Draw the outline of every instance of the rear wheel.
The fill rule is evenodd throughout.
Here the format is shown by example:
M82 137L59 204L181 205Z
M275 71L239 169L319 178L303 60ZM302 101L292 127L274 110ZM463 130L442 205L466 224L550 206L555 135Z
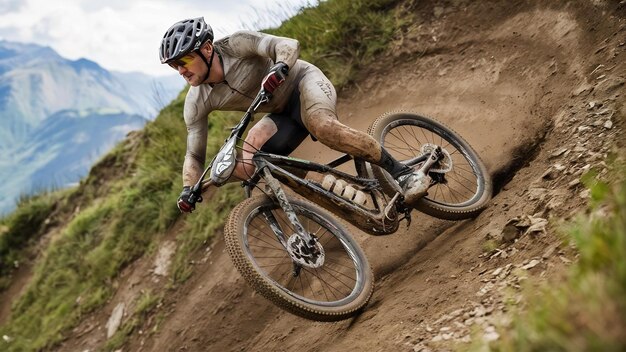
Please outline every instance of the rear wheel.
M430 188L427 196L419 200L415 208L429 215L448 220L456 220L474 217L485 208L492 195L492 186L491 179L483 163L476 152L460 135L441 123L429 118L410 113L401 112L382 115L373 122L368 131L375 139L381 143L390 154L400 161L409 160L429 152L437 145L444 150L444 157L439 163L434 165L429 174L435 182ZM394 180L387 172L374 165L368 165L368 175L378 179L386 193L394 195L395 191L391 184ZM420 163L413 168L419 169Z
M369 301L373 288L373 275L365 255L344 227L333 218L328 212L309 202L293 198L289 200L305 230L316 237L321 248L322 255L313 259L310 263L289 253L285 247L293 245L299 237L295 233L284 211L266 195L251 197L239 204L230 214L225 227L225 238L229 253L236 267L251 286L262 295L280 307L292 313L311 320L332 321L345 319L354 315Z

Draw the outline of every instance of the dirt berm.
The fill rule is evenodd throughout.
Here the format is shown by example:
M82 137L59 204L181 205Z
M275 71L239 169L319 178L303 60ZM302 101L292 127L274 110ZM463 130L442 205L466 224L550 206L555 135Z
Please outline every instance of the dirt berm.
M314 323L283 312L250 289L232 265L221 238L191 259L196 263L192 277L179 289L166 291L166 297L139 329L135 329L122 351L397 351L446 350L454 343L467 343L474 339L498 339L493 324L508 320L504 296L515 305L525 301L520 286L529 278L558 281L576 253L562 246L555 229L586 204L589 194L578 180L590 167L606 173L605 158L615 145L623 148L626 25L626 5L624 1L455 1L406 1L402 10L414 16L414 23L396 38L393 49L378 58L375 64L363 69L356 84L340 93L339 116L345 123L363 130L380 114L394 110L411 110L440 120L461 134L478 151L494 178L496 193L488 208L476 219L449 223L414 212L412 225L390 236L372 237L354 230L374 269L377 282L374 295L362 315L339 323ZM116 295L104 309L86 318L58 350L65 351L96 350L106 342L106 324L114 308L124 302L128 306L143 288L160 289L166 280L155 274L155 258L166 256L184 233L184 219L180 227L168 235L157 254L140 260L124 269ZM308 139L294 155L326 162L338 154Z

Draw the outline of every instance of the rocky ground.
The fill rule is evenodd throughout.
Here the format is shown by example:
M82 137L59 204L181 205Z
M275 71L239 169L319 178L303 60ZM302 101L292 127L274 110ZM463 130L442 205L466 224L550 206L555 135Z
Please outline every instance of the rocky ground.
M165 289L168 261L184 223L171 231L153 256L142 258L126 269L116 284L117 293L105 308L84 319L59 351L96 351L104 345L110 332L132 317L137 297L149 289L165 293L164 299L132 333L121 351L444 351L466 347L477 339L498 340L497 327L511 320L511 308L525 306L525 293L543 281L559 283L576 257L576 250L562 243L560 232L563 224L584 209L591 195L579 179L590 170L605 176L612 155L624 146L624 99L626 76L626 2L595 0L545 3L541 1L479 2L458 1L406 2L403 9L415 19L399 36L393 51L382 56L374 66L366 68L356 86L340 94L339 114L347 124L364 130L378 115L391 110L411 110L437 118L464 136L477 149L494 177L497 192L489 207L475 219L451 223L415 213L411 226L386 237L372 237L353 230L372 264L377 280L375 292L365 311L355 318L337 323L311 322L283 312L251 290L232 266L220 237L191 259L195 265L194 275L178 289ZM307 139L295 156L328 161L337 154Z

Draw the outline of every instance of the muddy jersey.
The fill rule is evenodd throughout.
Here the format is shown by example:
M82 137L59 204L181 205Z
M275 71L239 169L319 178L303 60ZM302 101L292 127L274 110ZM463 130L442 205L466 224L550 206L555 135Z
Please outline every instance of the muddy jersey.
M298 59L299 45L296 40L250 31L240 31L215 42L215 49L224 71L224 81L215 85L203 84L189 89L185 100L184 117L188 129L187 152L183 169L183 178L186 184L195 182L194 177L201 172L205 159L208 128L207 119L209 113L215 110L232 111L246 111L261 87L261 81L275 62L282 61L290 67L289 72L284 83L276 89L270 102L261 106L259 112L277 113L283 111L293 92L298 89L301 93L302 113L320 108L335 111L336 93L331 83L316 66Z

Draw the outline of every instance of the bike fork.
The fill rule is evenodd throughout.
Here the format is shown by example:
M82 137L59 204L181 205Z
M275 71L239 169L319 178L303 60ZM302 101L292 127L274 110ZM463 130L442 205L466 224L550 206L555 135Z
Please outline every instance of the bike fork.
M274 178L268 168L264 168L263 171L265 176L264 178L270 188L277 199L281 207L286 214L290 222L294 227L297 232L306 242L310 246L314 246L316 242L313 236L312 236L304 229L287 198L285 193L281 187L279 181Z

